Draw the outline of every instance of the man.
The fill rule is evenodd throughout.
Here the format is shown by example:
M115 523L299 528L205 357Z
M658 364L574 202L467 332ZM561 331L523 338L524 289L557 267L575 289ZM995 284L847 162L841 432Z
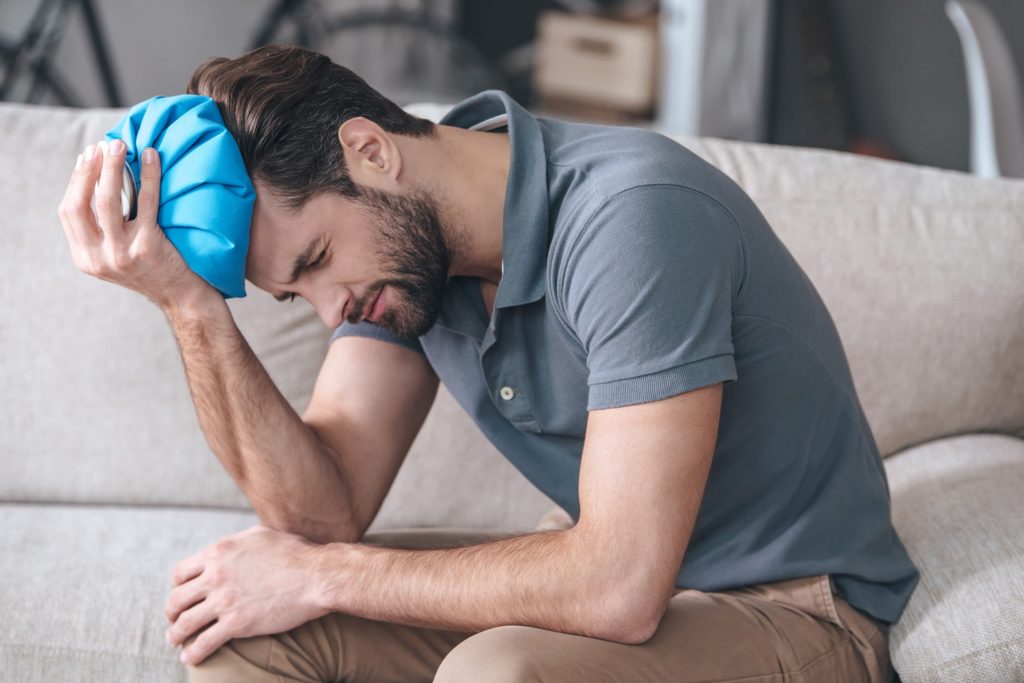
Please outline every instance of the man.
M200 421L213 450L252 503L263 524L225 539L177 564L167 605L168 631L194 681L365 680L509 681L888 680L888 638L919 578L891 524L887 480L831 317L808 279L748 197L728 177L676 143L652 132L561 122L532 116L503 93L488 90L456 106L438 126L409 115L326 57L297 48L274 46L201 65L188 87L217 101L256 188L246 279L282 301L303 296L335 333L309 406L300 418L283 399L237 330L221 295L188 269L155 224L160 160L145 155L138 219L123 223L116 200L124 145L88 152L74 173L60 212L80 269L141 292L163 308L178 340ZM430 549L390 548L361 542L431 404L439 378L501 452L572 518L563 528ZM97 178L96 218L88 208Z

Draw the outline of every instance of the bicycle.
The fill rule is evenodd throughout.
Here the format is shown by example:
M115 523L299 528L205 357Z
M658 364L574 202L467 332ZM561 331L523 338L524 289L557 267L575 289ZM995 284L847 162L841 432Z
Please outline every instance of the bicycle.
M528 83L530 63L520 54L503 55L499 60L491 59L435 7L435 0L420 0L416 9L409 9L394 1L383 7L354 7L331 11L322 0L278 0L265 15L250 44L250 49L273 42L287 42L325 53L334 61L351 69L401 106L425 100L456 100L491 87L515 92Z
M52 62L52 58L65 33L72 9L77 5L81 10L93 56L108 103L112 107L123 106L119 83L113 68L97 10L92 0L42 0L21 38L14 42L0 39L0 66L3 70L0 80L0 100L40 103L48 97L65 106L82 107L84 102L68 81ZM25 94L19 96L19 86L24 86Z

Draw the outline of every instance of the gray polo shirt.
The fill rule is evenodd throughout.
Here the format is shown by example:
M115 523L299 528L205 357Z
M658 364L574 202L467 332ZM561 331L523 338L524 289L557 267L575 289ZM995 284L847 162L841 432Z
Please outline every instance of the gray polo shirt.
M657 400L724 381L719 431L708 482L676 585L709 592L817 574L831 574L840 596L859 609L890 623L898 620L920 577L891 523L888 482L874 438L860 406L837 330L815 288L748 196L729 177L681 145L655 132L567 122L532 116L501 91L485 91L457 105L441 122L463 128L508 125L511 155L503 222L503 270L492 317L487 315L477 277L451 277L437 323L416 342L405 342L372 323L342 324L331 338L356 334L403 344L424 354L442 382L500 452L532 482L578 520L578 478L588 411Z

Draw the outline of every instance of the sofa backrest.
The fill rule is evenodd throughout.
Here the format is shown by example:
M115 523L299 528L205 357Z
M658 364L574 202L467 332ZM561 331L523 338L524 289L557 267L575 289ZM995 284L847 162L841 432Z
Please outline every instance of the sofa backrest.
M748 190L819 289L840 330L865 411L884 453L947 434L972 431L1024 432L1024 181L978 180L964 174L826 152L704 139L681 140L717 165ZM82 110L0 104L0 185L2 191L0 356L0 500L249 507L209 449L200 431L175 343L162 313L143 297L76 270L56 211L77 153L116 122L124 110ZM454 524L490 528L529 529L550 503L492 448L443 388L373 527ZM305 409L330 336L305 301L282 305L249 284L247 298L228 301L241 330L290 404L300 413Z

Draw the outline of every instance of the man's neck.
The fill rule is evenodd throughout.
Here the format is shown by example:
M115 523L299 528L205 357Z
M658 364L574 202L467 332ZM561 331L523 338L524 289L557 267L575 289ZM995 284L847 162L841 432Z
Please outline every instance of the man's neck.
M451 237L455 247L449 275L478 277L496 284L501 279L503 220L506 188L510 161L509 134L471 131L452 126L438 125L436 138L405 138L409 148L404 150L406 169L412 179L435 200L443 224L455 233Z

